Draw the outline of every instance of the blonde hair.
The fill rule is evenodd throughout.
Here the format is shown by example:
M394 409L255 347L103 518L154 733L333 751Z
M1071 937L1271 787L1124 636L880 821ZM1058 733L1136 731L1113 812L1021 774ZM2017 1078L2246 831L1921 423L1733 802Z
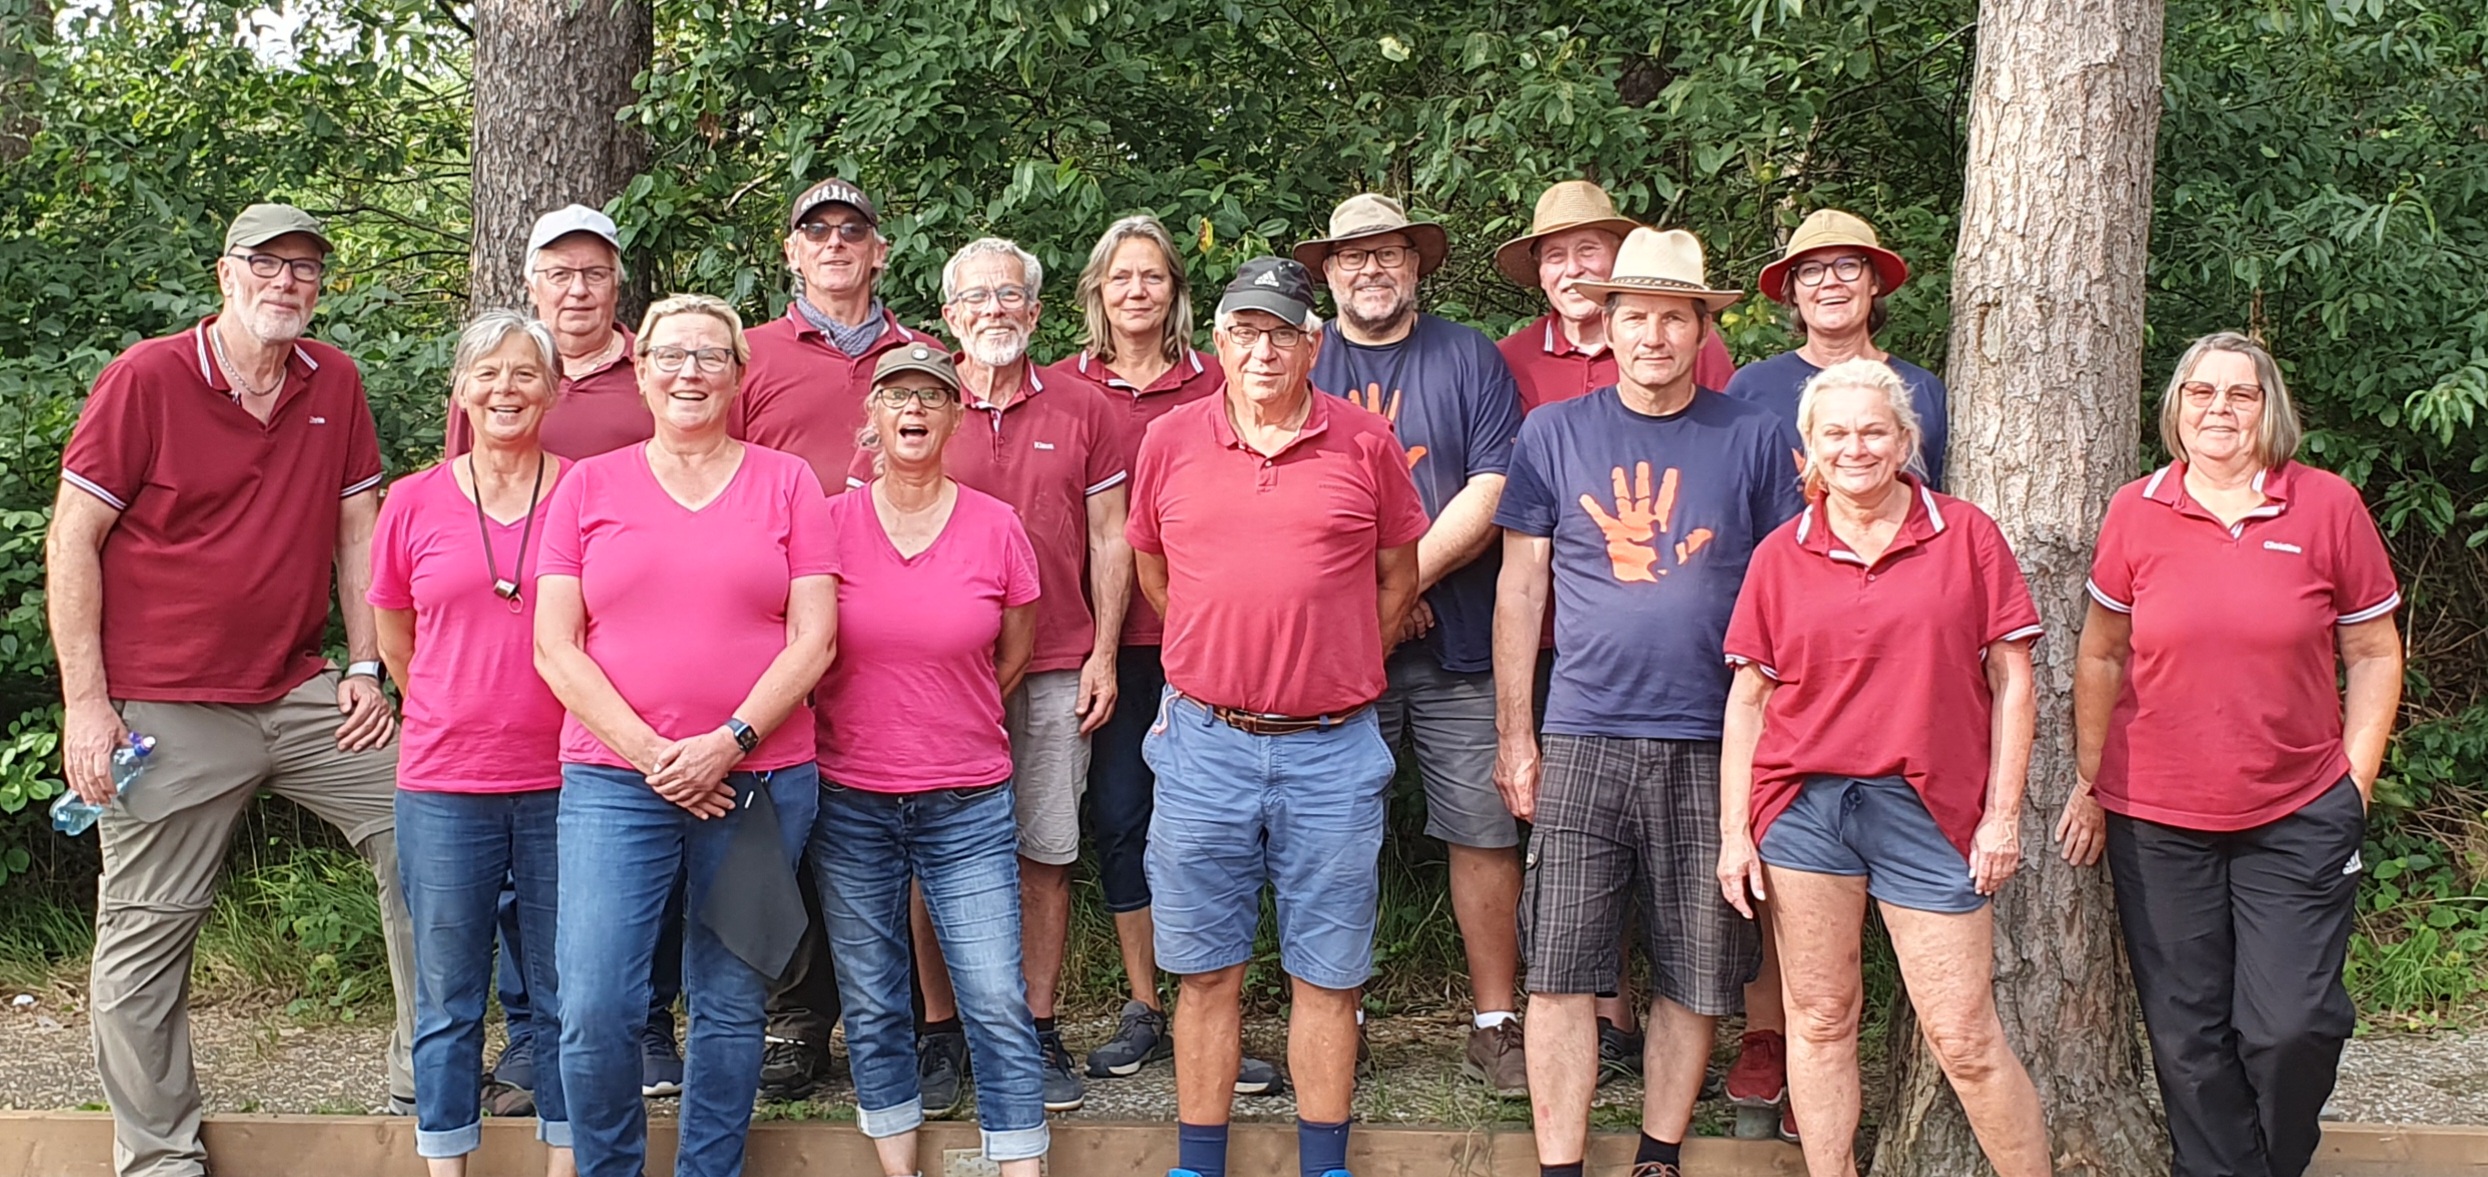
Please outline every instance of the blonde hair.
M1145 240L1159 249L1169 272L1173 296L1163 323L1159 349L1163 359L1180 363L1189 349L1194 331L1191 292L1184 260L1167 229L1155 216L1137 213L1113 222L1095 244L1075 286L1075 297L1081 306L1087 335L1083 347L1104 364L1117 360L1102 289L1113 255L1125 242Z
M636 355L645 356L651 350L650 338L655 327L666 318L688 314L705 315L724 324L728 329L732 352L738 367L748 367L750 351L740 316L730 304L713 296L698 294L674 294L651 305L643 317L636 337Z
M1832 390L1851 389L1881 392L1906 442L1903 468L1924 478L1925 472L1922 450L1924 432L1909 385L1887 363L1869 359L1851 359L1819 371L1804 384L1799 399L1796 424L1804 449L1802 479L1806 497L1819 500L1828 482L1815 456L1811 434L1819 395Z
M2179 433L2181 389L2201 360L2213 352L2228 352L2246 356L2252 362L2265 397L2254 443L2256 462L2266 470L2293 459L2304 434L2277 363L2267 350L2245 335L2234 332L2218 332L2196 339L2178 361L2163 394L2159 424L2162 443L2173 457L2190 462Z

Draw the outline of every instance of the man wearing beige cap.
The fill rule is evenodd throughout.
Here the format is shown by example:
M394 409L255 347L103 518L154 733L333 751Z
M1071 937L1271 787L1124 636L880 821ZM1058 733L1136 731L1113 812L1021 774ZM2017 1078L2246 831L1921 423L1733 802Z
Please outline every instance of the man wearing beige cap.
M1623 242L1609 278L1567 285L1603 305L1619 383L1532 413L1519 433L1496 521L1505 535L1493 633L1499 747L1495 778L1514 814L1533 823L1520 936L1529 971L1528 1059L1537 1149L1543 1177L1579 1177L1599 1060L1594 995L1618 989L1618 942L1628 910L1638 905L1652 986L1641 1139L1631 1177L1675 1177L1719 1016L1735 1013L1760 961L1755 928L1728 906L1713 877L1720 839L1720 744L1730 676L1719 651L1754 546L1802 507L1792 428L1771 411L1697 387L1692 363L1714 313L1739 297L1707 283L1700 243L1688 233L1637 228ZM1552 596L1557 650L1540 738L1532 701L1542 618Z
M1419 311L1418 282L1444 262L1448 245L1441 225L1412 219L1389 197L1365 194L1345 199L1332 213L1329 235L1297 245L1295 259L1326 278L1339 314L1326 328L1310 378L1315 387L1383 415L1398 433L1431 525L1417 548L1420 598L1387 661L1389 688L1376 704L1383 738L1396 752L1405 738L1426 790L1426 833L1448 847L1452 908L1463 939L1474 1006L1461 1066L1464 1074L1507 1098L1527 1095L1524 1043L1514 1003L1519 957L1513 931L1522 878L1518 826L1493 788L1494 728L1491 634L1497 565L1492 520L1522 408L1511 374L1489 337L1470 327Z
M411 1112L411 940L394 847L396 716L381 688L376 622L365 600L382 465L372 416L354 362L332 346L303 338L332 247L318 219L290 205L254 204L232 222L215 269L223 296L220 312L177 334L137 343L101 371L66 448L47 550L47 608L64 690L63 765L70 789L107 809L97 824L103 854L89 997L99 1072L115 1121L114 1168L123 1177L190 1177L207 1172L186 1007L193 944L212 906L231 834L263 786L336 826L374 867L398 1014L389 1053L390 1111ZM113 751L140 734L156 741L147 771L115 799ZM343 673L322 654L332 588L339 596L348 656Z
M1521 326L1498 344L1518 383L1525 412L1615 383L1616 361L1606 341L1603 312L1597 302L1565 288L1573 280L1599 281L1608 277L1623 237L1639 225L1618 214L1608 193L1591 180L1569 180L1550 186L1539 198L1529 231L1498 246L1493 260L1498 273L1518 285L1543 290L1550 309L1548 313ZM1693 373L1698 387L1723 391L1737 368L1716 331L1705 333Z

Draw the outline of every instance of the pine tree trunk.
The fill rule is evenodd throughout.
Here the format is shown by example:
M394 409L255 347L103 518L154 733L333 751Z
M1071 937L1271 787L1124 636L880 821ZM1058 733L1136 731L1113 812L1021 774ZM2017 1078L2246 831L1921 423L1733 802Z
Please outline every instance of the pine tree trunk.
M50 0L0 0L0 163L24 160L41 125L34 112L38 64L34 52L37 46L51 41L53 16Z
M527 308L523 272L526 236L539 215L572 202L603 208L644 167L648 153L642 135L615 122L616 112L634 100L634 80L652 61L650 14L643 0L476 0L474 11L471 275L470 308ZM626 319L644 301L628 291L645 289L642 267L631 266L635 281L624 296Z
M2026 570L2047 631L2037 648L2039 725L2021 828L2026 866L1998 896L1995 986L2006 1037L2035 1079L2050 1130L2055 1173L2117 1177L2167 1172L2164 1129L2145 1079L2133 997L2104 866L2075 870L2056 856L2049 834L2075 780L2071 688L2088 561L2110 495L2137 473L2146 265L2160 82L2163 0L1982 0L1961 229L1953 268L1951 366L1954 489L1994 513ZM1873 1167L1875 1177L1991 1173L1946 1080L1910 1019L1895 1019L1894 1077Z

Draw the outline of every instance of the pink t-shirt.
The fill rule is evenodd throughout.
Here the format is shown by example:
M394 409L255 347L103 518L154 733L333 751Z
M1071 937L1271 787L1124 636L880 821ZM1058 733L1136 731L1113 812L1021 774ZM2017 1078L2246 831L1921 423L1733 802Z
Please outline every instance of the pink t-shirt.
M722 726L785 646L789 582L801 577L839 574L837 543L821 483L801 458L746 442L742 464L715 499L693 512L669 496L648 465L645 442L578 462L547 505L539 575L578 577L586 611L584 649L638 715L667 740L688 738ZM735 767L742 772L784 768L811 759L814 740L811 713L799 708ZM563 723L561 759L566 762L633 767L572 716Z
M451 467L446 462L393 483L380 509L372 551L372 582L366 600L377 609L415 611L415 642L404 699L398 779L400 788L421 791L503 793L559 787L563 709L533 668L534 595L525 593L517 606L495 594L475 503L460 490ZM504 579L535 571L550 500L536 506L531 529L525 519L506 524L489 520L492 559ZM547 479L555 484L569 463L548 455Z
M951 517L934 543L912 558L901 558L880 524L869 487L828 501L839 548L839 631L837 659L814 693L822 777L842 785L877 792L902 793L991 785L1011 778L1012 766L993 654L1005 608L1033 603L1039 596L1036 555L1014 511L998 499L962 486Z

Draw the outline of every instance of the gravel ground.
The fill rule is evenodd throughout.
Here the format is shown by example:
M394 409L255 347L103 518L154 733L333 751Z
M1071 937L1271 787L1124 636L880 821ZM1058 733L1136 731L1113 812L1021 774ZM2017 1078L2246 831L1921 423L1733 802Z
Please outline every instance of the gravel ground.
M193 1033L208 1112L362 1113L386 1095L382 1054L387 1027L365 1022L301 1025L274 1008L222 1003L193 1009ZM2347 1121L2488 1125L2488 1039L2447 1032L2429 1036L2378 1035L2351 1042L2330 1114ZM1466 1019L1455 1015L1378 1019L1368 1027L1376 1074L1359 1086L1358 1113L1364 1121L1480 1124L1499 1120L1525 1126L1526 1103L1496 1100L1458 1075L1457 1058ZM0 1110L101 1108L85 1018L71 991L18 995L0 1010ZM1172 1067L1153 1066L1131 1079L1089 1082L1086 1106L1074 1118L1169 1121L1174 1115ZM843 1119L853 1114L842 1064L837 1081L807 1104L768 1107L766 1115ZM1628 1127L1637 1119L1639 1087L1622 1081L1599 1090L1597 1120L1602 1126ZM1284 1026L1274 1018L1248 1024L1248 1049L1267 1059L1283 1054ZM1063 1022L1075 1055L1112 1033L1112 1018L1102 1015ZM1278 1097L1238 1098L1236 1110L1240 1119L1288 1119L1294 1115L1292 1099ZM1708 1133L1726 1130L1725 1109L1706 1104L1698 1126Z

